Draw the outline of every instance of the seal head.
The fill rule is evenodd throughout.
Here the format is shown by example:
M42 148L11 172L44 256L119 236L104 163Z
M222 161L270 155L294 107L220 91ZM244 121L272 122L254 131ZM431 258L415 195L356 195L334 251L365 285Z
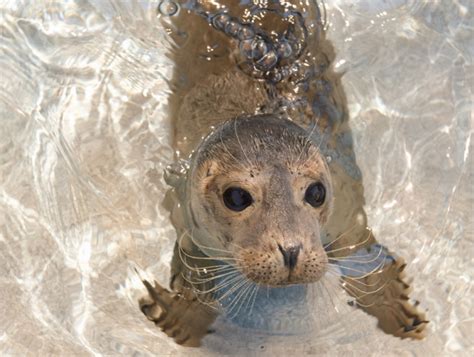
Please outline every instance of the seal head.
M256 115L229 120L214 130L201 144L193 155L188 180L187 195L189 199L188 214L193 238L203 253L218 260L225 258L251 280L262 285L275 286L310 283L319 280L326 270L328 260L321 242L321 231L331 212L333 192L329 170L323 155L319 152L318 145L311 140L311 133L287 119L269 115Z

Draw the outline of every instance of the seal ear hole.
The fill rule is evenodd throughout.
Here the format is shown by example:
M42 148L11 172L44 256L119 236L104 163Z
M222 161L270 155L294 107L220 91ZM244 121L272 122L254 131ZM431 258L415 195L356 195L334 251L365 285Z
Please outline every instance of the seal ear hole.
M248 207L253 203L253 199L250 193L242 188L236 187L229 187L224 191L223 196L223 200L226 207L233 211L239 212L244 210Z
M324 186L321 182L315 182L311 184L310 184L306 190L304 198L304 200L312 206L316 208L322 206L325 201L326 195L326 190Z

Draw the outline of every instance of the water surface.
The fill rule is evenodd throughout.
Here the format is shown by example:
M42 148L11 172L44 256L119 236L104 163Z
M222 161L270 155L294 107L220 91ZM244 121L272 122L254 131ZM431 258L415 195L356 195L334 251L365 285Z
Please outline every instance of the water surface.
M157 15L158 1L97 1L3 1L0 16L0 253L0 352L8 354L118 354L190 353L175 344L146 320L137 307L137 298L144 292L134 268L147 277L167 283L175 233L161 204L166 187L162 178L163 169L172 159L167 111L173 65L164 52L171 45ZM336 71L344 72L343 81L348 99L357 157L363 174L369 222L380 242L396 250L410 262L407 273L414 278L414 296L428 312L430 323L428 337L423 341L403 341L376 330L373 318L359 311L336 315L318 334L309 338L261 336L237 331L228 326L207 337L203 349L192 353L224 352L246 354L250 351L324 353L338 354L354 352L426 355L474 352L471 338L474 314L472 285L473 235L472 95L473 69L472 5L467 2L331 1L326 4L329 36L337 49Z

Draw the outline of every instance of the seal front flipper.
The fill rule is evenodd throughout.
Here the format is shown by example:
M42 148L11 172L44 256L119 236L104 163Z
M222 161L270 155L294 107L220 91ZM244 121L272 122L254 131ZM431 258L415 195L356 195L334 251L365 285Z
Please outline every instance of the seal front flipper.
M176 343L190 347L197 347L201 345L201 340L208 332L211 325L215 320L217 316L216 312L200 302L192 295L191 291L185 290L181 293L170 292L155 281L154 287L148 281L142 280L148 292L148 296L140 299L139 304L141 310L149 320L153 321L161 330L174 339Z
M386 265L378 278L381 284L386 285L375 295L375 303L362 307L366 312L378 318L378 326L385 332L401 338L410 338L421 339L425 337L426 331L427 321L424 313L417 308L418 303L412 304L409 299L409 294L412 289L406 280L404 271L406 264L404 260L399 257L395 257L391 264ZM370 276L365 280L368 284L376 279ZM364 297L360 301L363 303Z
M412 289L406 279L404 271L406 264L402 258L393 256L386 248L378 244L372 244L369 250L362 249L350 258L362 257L370 251L377 259L372 258L370 266L366 264L366 273L358 277L353 272L361 274L364 268L363 263L355 264L346 264L340 267L343 274L344 287L349 294L355 298L358 306L378 319L378 327L385 332L401 338L408 338L421 339L425 337L427 322L425 313L419 310L418 302L410 303L409 294Z

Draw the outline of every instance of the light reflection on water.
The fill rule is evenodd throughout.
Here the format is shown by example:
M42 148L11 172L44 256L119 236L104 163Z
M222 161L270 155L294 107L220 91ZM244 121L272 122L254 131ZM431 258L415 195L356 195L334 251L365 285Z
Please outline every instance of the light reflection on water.
M137 307L137 298L143 291L134 267L166 284L175 236L161 203L165 189L161 171L173 159L166 111L172 67L163 50L170 46L156 16L157 2L12 2L2 5L7 10L1 13L0 57L2 72L0 84L0 254L1 290L0 344L2 353L20 354L31 350L41 354L104 353L169 353L182 350L145 320ZM369 222L381 242L395 249L409 261L408 275L415 277L414 295L427 310L431 323L427 340L421 342L403 341L376 331L374 320L361 312L338 316L338 323L310 339L239 336L228 325L206 339L206 348L222 352L264 350L270 353L295 350L316 353L364 352L409 350L420 355L470 348L472 297L473 195L471 92L472 88L472 21L468 3L336 1L327 3L329 32L338 53L337 70L345 73L343 79L349 104L358 162L363 172Z

